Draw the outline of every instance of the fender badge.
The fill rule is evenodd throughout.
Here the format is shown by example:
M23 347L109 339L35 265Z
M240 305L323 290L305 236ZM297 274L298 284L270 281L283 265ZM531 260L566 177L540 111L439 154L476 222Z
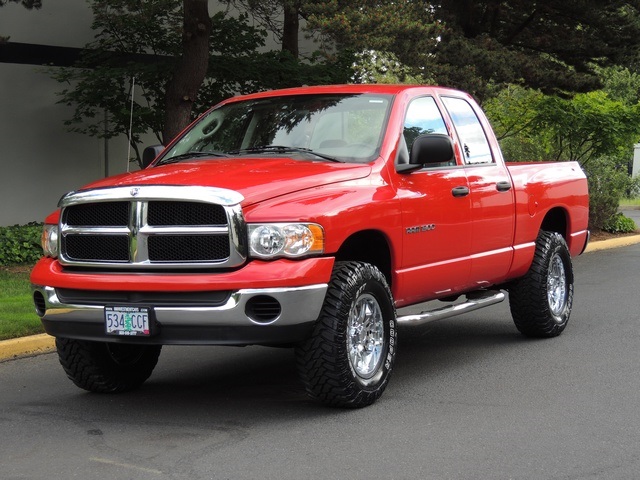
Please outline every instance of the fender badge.
M407 234L411 234L430 231L435 230L436 226L435 224L425 224L427 225L422 225L414 226L406 228L406 232Z

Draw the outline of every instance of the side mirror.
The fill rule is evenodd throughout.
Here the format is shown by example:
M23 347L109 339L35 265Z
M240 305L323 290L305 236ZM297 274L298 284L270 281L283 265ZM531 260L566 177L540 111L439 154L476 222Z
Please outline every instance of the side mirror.
M424 134L417 137L413 144L410 152L409 163L412 165L425 165L450 162L454 159L454 150L452 140L448 135L442 134Z
M399 163L396 167L396 171L400 173L407 173L425 166L447 163L454 160L454 152L453 143L450 137L445 134L422 134L415 139L408 156L404 148L403 162L399 157ZM404 143L404 137L400 140Z
M155 145L147 147L143 150L142 159L142 168L148 167L153 161L164 149L164 145Z

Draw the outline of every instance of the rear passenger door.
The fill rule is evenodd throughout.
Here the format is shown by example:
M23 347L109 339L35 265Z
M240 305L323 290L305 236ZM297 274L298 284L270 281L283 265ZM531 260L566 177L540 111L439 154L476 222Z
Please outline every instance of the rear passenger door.
M511 177L505 166L502 158L494 158L500 154L499 149L491 150L489 138L496 142L482 112L476 112L474 106L464 98L442 95L441 99L451 119L461 146L465 170L469 184L471 208L471 265L470 280L479 287L487 286L496 282L500 282L509 271L513 255L512 249L515 224L515 199Z

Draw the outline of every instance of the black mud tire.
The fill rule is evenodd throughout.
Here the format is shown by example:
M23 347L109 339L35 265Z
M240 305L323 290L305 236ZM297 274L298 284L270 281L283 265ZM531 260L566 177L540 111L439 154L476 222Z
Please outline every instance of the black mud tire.
M511 313L516 327L523 335L531 337L548 338L560 335L564 330L569 320L572 307L574 288L574 281L571 257L564 239L561 235L555 232L541 231L537 239L533 262L526 275L512 284L509 289L509 300Z
M336 262L322 310L310 338L296 347L296 363L300 378L310 396L328 406L348 408L361 408L372 404L381 396L387 385L394 365L397 343L396 313L391 293L384 275L374 266L361 262Z
M103 393L119 393L133 390L137 388L148 379L157 363L161 349L161 345L138 345L89 341L63 338L56 338L56 346L60 362L66 373L76 386L92 392Z

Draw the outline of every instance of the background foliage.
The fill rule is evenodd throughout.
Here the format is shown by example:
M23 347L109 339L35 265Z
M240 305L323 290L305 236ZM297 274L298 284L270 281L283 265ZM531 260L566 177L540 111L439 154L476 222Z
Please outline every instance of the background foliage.
M637 101L636 78L627 70L617 68L601 70L604 88L585 93L580 93L565 97L544 94L539 90L512 85L499 91L494 97L486 101L484 106L500 140L505 158L509 161L526 161L546 159L559 161L574 160L579 161L587 175L590 189L590 229L603 229L607 220L616 214L621 198L635 190L640 178L632 180L629 174L629 166L633 153L632 147L640 138L640 105Z
M605 221L603 228L606 231L612 233L630 233L636 231L638 227L632 219L627 217L620 212L615 213L615 214Z
M25 225L16 225L8 227L0 227L0 265L3 266L25 263L35 263L42 255L40 240L42 232L42 224L33 222Z
M321 3L308 0L220 0L219 6L233 5L250 14L233 14L225 8L211 17L209 69L193 105L192 118L220 100L238 93L293 86L334 83L437 83L470 91L484 106L497 133L507 160L516 161L538 159L579 161L587 173L591 189L591 228L598 229L615 213L615 202L635 186L627 174L633 144L640 140L640 1L604 0L527 1L523 0L445 0L438 2L407 0L329 0ZM185 47L181 25L187 0L91 0L96 36L79 66L56 72L56 78L68 86L61 92L61 101L76 108L68 124L73 130L104 138L127 133L128 129L131 77L137 79L132 142L138 162L140 134L152 131L161 144L170 141L165 132L167 84ZM311 55L301 56L298 41L303 34L316 41L317 50ZM281 48L266 49L266 38L274 38Z
M105 138L128 134L130 125L131 89L135 78L134 116L131 143L135 156L134 161L141 162L140 139L142 134L152 131L159 143L165 144L170 140L164 132L167 88L181 54L183 3L179 0L91 0L94 17L92 27L96 32L95 40L87 45L81 62L74 67L51 70L52 76L66 86L60 91L60 102L74 107L74 115L66 123L72 131ZM253 25L246 13L234 16L223 10L211 16L212 29L209 41L210 49L209 69L195 100L192 119L222 99L241 93L306 84L347 82L349 58L334 54L330 59L315 57L302 61L283 51L264 51L266 31Z

